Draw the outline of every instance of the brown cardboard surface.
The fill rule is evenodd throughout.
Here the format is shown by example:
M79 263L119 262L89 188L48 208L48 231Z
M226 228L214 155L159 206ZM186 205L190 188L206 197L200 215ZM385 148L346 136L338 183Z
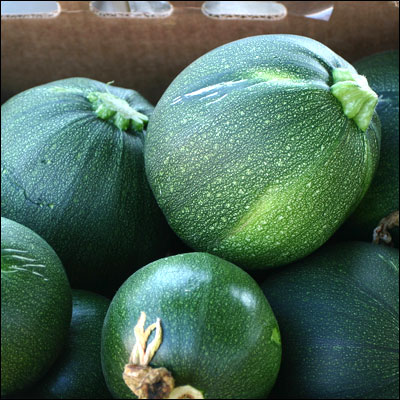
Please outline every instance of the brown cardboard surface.
M115 81L115 85L136 89L155 104L176 75L191 62L206 52L228 42L249 36L273 33L289 33L307 36L320 41L351 62L375 52L398 48L399 31L398 33L399 9L391 2L374 1L312 2L282 2L288 8L288 15L281 20L223 19L210 18L201 12L202 1L171 2L173 9L172 15L162 18L130 17L128 13L100 15L88 1L60 1L60 12L39 18L32 16L22 18L2 16L1 33L1 91L2 101L23 90L47 82L73 76L87 77L105 82ZM318 20L304 17L305 10L312 3L333 5L333 13L329 21Z

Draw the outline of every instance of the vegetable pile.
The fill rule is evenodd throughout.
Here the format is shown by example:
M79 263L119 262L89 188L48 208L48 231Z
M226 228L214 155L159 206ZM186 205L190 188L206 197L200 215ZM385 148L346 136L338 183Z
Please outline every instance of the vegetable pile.
M154 107L136 91L84 78L69 78L34 87L15 96L2 105L1 136L1 261L2 295L1 394L9 398L239 398L399 398L399 354L398 157L398 51L375 54L352 65L324 45L309 38L292 35L262 35L231 42L200 57L178 75Z

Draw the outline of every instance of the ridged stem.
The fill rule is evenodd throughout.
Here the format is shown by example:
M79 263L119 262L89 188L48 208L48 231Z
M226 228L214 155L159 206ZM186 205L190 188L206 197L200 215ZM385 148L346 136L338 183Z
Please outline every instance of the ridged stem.
M159 317L156 322L144 329L146 318L146 312L141 312L138 322L134 328L135 344L130 354L129 363L124 366L123 378L126 384L135 395L140 399L174 399L183 398L202 399L204 398L201 392L189 385L176 387L174 379L169 371L165 368L153 368L148 365L161 345L162 341L162 329ZM155 337L151 343L147 345L148 338L154 329L156 330Z
M91 103L94 111L99 118L112 121L116 127L125 132L130 127L135 130L141 132L145 127L148 121L148 117L132 108L128 103L128 102L109 93L105 92L91 92L87 97Z
M342 105L344 113L349 119L353 119L358 127L364 132L366 131L371 121L378 99L377 95L369 86L366 78L347 69L343 68L337 68L332 70L333 82L334 83L331 87L331 92L339 101Z
M392 238L389 230L395 227L399 227L399 210L393 212L389 215L381 219L378 226L374 229L373 234L373 243L379 244L381 241L387 244L392 244Z

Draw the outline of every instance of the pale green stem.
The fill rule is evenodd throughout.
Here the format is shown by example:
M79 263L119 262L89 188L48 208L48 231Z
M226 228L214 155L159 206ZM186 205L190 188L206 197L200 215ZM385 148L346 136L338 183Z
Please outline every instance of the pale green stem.
M145 127L148 121L148 117L144 114L140 113L130 106L128 102L108 92L91 92L87 97L91 103L94 111L98 117L104 120L110 120L118 128L123 131L131 128L137 131L142 131Z
M334 83L331 87L332 94L338 99L342 106L344 114L350 119L353 119L357 126L364 132L366 131L371 121L376 105L378 102L378 96L369 86L366 78L351 71L344 68L337 68L332 70L333 81Z

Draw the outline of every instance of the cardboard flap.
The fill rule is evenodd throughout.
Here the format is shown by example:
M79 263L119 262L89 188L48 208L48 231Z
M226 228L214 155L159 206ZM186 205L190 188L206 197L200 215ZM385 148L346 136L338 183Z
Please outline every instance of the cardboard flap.
M88 1L58 1L59 7L60 5L61 12L76 11L89 11L90 7L90 2Z
M68 77L82 76L106 82L115 81L115 85L137 90L154 104L176 75L190 63L208 51L228 42L249 36L273 33L289 33L307 36L320 41L351 62L375 52L398 48L398 11L393 2L370 1L362 2L297 2L286 1L280 2L287 8L287 15L283 18L275 20L255 19L213 18L204 14L203 1L170 2L173 8L170 15L158 18L153 15L136 15L129 13L100 13L89 1L61 1L59 13L41 18L22 18L3 16L1 29L2 41L1 68L2 101L28 88L51 81ZM310 7L320 7L333 6L329 20L313 17Z

